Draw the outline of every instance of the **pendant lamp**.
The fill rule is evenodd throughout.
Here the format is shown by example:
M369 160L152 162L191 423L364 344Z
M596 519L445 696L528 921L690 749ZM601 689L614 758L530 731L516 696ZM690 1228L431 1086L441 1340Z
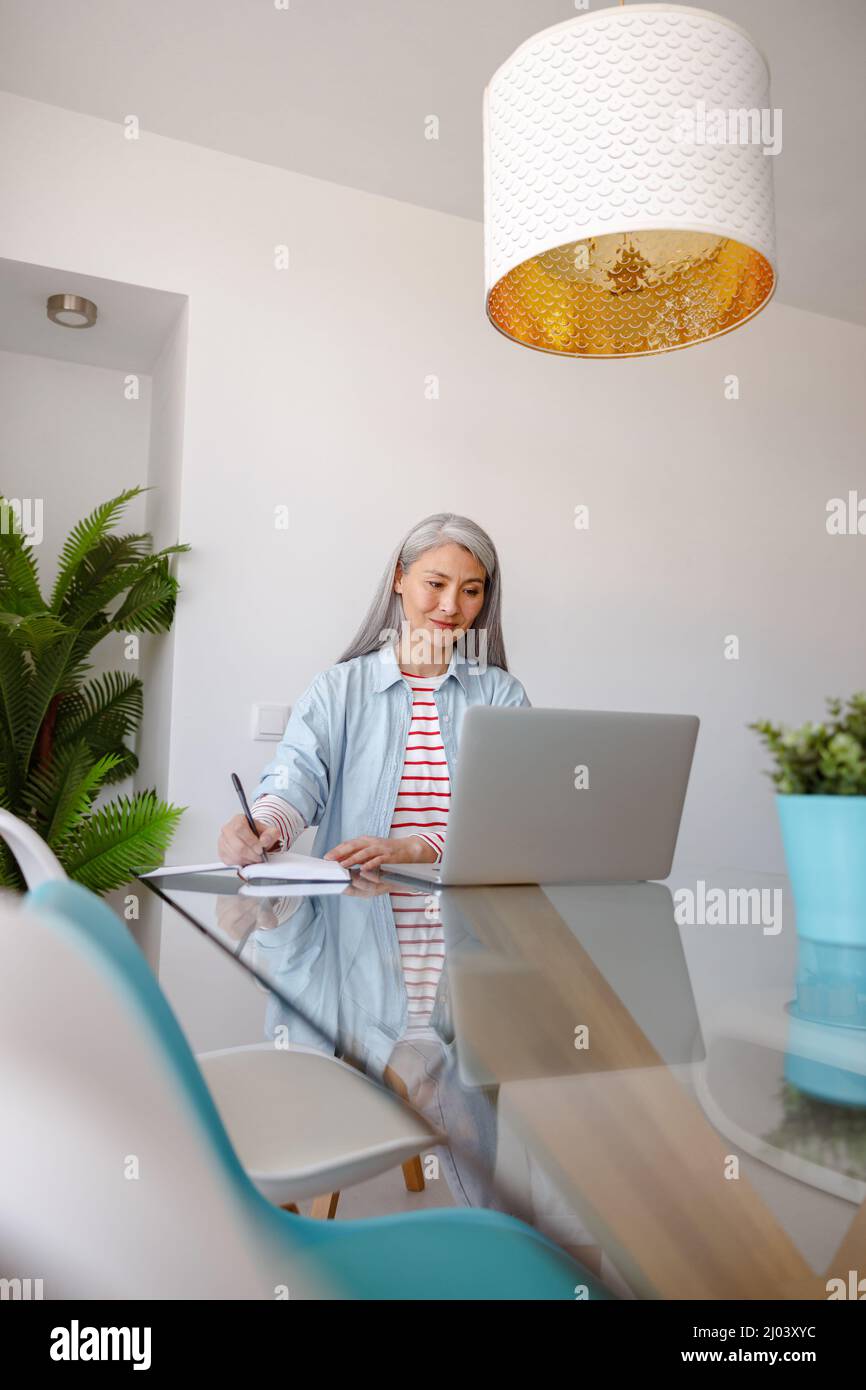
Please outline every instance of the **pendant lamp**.
M770 118L769 70L761 52L741 27L708 11L672 4L636 4L584 13L529 38L495 73L484 94L485 289L487 314L494 326L516 343L565 356L615 358L664 352L706 341L743 324L770 301L776 278L771 149L767 137Z

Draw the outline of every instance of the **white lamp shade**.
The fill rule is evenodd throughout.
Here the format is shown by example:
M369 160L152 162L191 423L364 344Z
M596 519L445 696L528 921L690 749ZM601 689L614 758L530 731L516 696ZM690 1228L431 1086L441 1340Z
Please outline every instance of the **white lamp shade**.
M762 137L771 119L768 64L742 28L706 11L669 4L639 4L582 14L528 39L495 73L484 96L485 232L485 290L488 316L497 328L519 343L564 355L614 357L665 351L709 339L740 325L766 304L776 284L771 155Z

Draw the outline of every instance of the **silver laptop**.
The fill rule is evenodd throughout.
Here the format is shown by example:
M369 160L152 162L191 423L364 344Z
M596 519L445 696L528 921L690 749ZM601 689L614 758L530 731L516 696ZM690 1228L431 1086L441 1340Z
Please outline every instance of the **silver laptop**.
M474 706L463 716L458 767L453 782L445 850L439 865L384 864L381 872L444 886L523 883L632 882L666 878L670 872L699 724L697 716L512 707Z

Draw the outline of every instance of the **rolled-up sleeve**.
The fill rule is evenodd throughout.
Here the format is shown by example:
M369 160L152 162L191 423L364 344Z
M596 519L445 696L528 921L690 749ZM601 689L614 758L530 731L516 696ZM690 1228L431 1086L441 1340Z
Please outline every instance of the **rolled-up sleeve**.
M317 826L321 820L330 794L331 774L331 755L328 711L318 679L302 695L293 708L274 758L267 764L252 799L267 795L279 796L300 813L306 826Z
M425 831L417 831L417 837L425 841L434 850L436 857L433 862L437 863L441 862L444 850L445 842L445 837L441 832L435 831L423 832Z
M253 821L278 829L279 837L278 847L280 851L288 850L305 828L305 823L299 811L282 797L271 795L257 797L252 806Z

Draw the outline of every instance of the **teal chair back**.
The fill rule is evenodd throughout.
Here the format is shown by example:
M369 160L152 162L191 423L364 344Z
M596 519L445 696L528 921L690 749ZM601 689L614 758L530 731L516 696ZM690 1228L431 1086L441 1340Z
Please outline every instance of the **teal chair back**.
M114 1296L155 1297L562 1299L610 1297L601 1284L545 1237L510 1216L483 1210L446 1209L351 1222L320 1222L283 1212L261 1196L242 1168L184 1035L158 983L121 919L82 885L64 880L42 883L26 896L17 931L0 930L0 1049L8 1056L24 1034L32 1096L36 1054L42 1052L41 1084L44 1104L57 1110L54 1090L80 1091L80 1106L69 1111L67 1128L53 1140L68 1157L79 1188L45 1177L59 1219L64 1204L91 1205L89 1230L103 1213L101 1242L110 1244L113 1227L126 1221L128 1238L113 1263ZM62 1264L63 1296L100 1296L100 1241L92 1239ZM147 1149L151 1171L137 1180L146 1202L130 1203L130 1183L116 1191L111 1165L97 1192L92 1174L109 1150L115 1163L121 1148L135 1156L136 1147ZM9 1082L24 1111L19 1132L41 1134L48 1144L52 1133L40 1106L30 1105L12 1063ZM36 1141L21 1144L19 1169L9 1176L21 1185L28 1169L40 1169L41 1155ZM158 1252L169 1239L183 1292L164 1293L168 1265ZM44 1259L49 1256L53 1219L42 1223ZM34 1007L47 997L52 1007L34 1020ZM101 1135L117 1124L122 1130L108 1144ZM158 1171L158 1192L141 1187ZM91 1145L76 1168L73 1157L84 1143ZM121 1128L137 1124L135 1143ZM207 1231L202 1228L201 1207L209 1212ZM21 998L30 979L34 998ZM6 1212L0 1206L0 1237Z

